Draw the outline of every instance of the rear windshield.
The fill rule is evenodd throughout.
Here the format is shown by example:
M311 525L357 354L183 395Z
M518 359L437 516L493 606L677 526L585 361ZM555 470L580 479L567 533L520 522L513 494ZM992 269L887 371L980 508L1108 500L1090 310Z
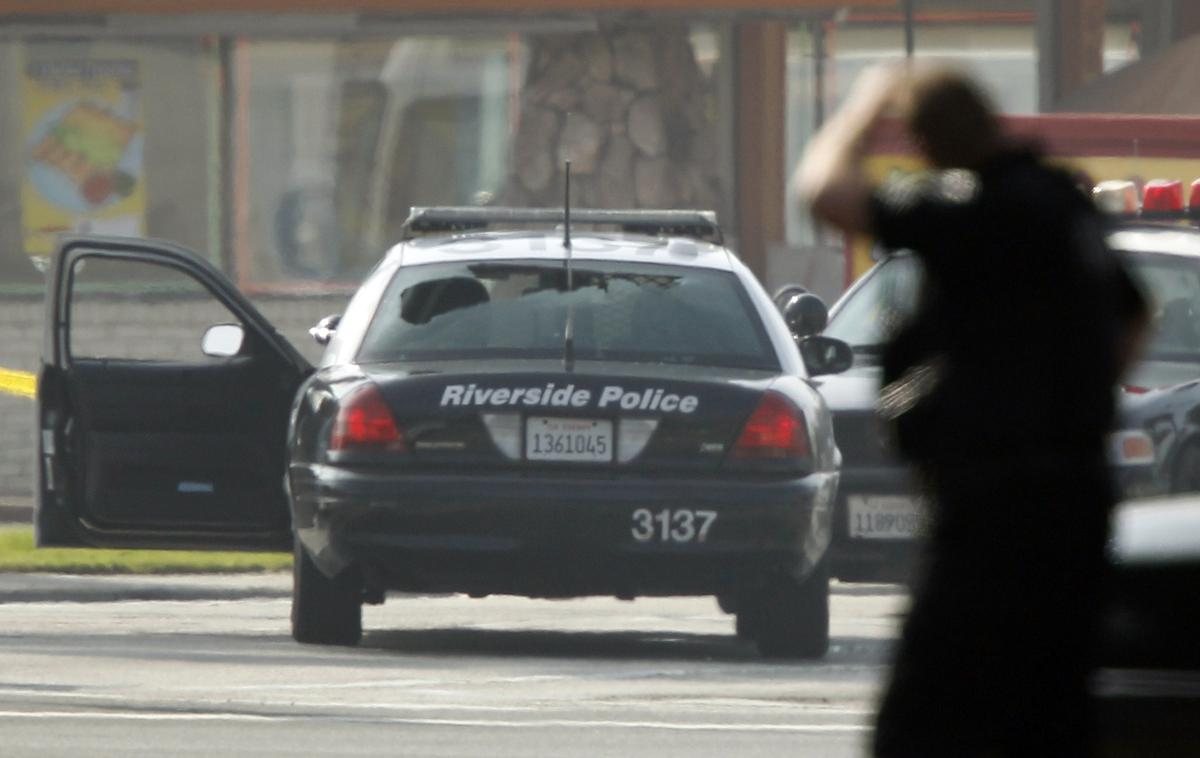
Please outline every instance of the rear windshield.
M568 311L573 311L575 359L581 360L647 362L775 370L780 366L746 292L734 274L706 269L648 264L578 261L573 266L573 287L569 292L564 264L552 261L489 261L401 267L384 295L357 355L359 363L375 362L504 358L553 358L563 356Z

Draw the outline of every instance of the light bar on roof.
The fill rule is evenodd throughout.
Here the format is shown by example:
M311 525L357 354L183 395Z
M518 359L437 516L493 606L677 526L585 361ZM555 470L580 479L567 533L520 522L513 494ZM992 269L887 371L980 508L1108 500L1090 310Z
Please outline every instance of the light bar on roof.
M1103 181L1095 185L1092 192L1094 202L1101 211L1115 217L1128 220L1200 222L1200 178L1190 185L1189 205L1185 208L1183 204L1183 184L1179 180L1163 179L1151 179L1143 185L1140 202L1137 184L1128 180L1113 180Z
M402 238L407 239L426 234L480 231L491 227L555 225L565 223L563 209L503 207L451 206L447 207L413 207L402 229ZM698 210L625 210L571 209L571 224L617 227L626 232L656 235L689 237L722 245L723 235L714 212Z

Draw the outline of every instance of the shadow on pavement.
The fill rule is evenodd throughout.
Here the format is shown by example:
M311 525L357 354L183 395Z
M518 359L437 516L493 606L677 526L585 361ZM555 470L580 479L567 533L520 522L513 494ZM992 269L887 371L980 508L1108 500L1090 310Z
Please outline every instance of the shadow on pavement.
M887 642L882 640L854 637L839 637L832 640L830 652L824 659L813 661L788 661L761 658L753 643L740 640L731 631L729 635L638 631L575 632L553 630L515 630L440 628L423 630L369 630L359 647L403 654L443 655L447 656L544 657L585 659L701 661L805 666L855 663L878 664L885 658Z

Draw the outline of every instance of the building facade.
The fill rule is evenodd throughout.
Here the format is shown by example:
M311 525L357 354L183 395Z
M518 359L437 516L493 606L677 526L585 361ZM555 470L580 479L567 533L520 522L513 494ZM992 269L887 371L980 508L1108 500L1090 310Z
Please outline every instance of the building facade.
M577 205L601 207L702 207L716 210L733 246L769 287L800 280L830 298L844 286L844 243L812 225L787 192L787 178L807 139L840 101L858 72L873 63L912 54L957 59L984 79L1006 113L1043 113L1090 82L1200 29L1196 4L1166 0L858 0L345 0L0 0L0 369L37 370L44 262L60 232L77 231L169 238L212 260L258 301L302 350L317 358L305 331L317 318L340 309L352 287L390 245L411 206L443 204L558 204L564 161L571 160ZM0 492L28 490L31 472L29 400L0 394ZM196 340L204 325L181 324L149 335L169 358L175 344Z

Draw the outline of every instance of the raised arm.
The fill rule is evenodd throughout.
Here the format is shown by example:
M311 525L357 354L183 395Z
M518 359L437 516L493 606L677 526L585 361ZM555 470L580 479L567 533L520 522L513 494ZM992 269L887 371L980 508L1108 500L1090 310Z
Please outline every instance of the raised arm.
M872 68L860 75L847 101L810 140L793 179L797 195L817 219L849 233L869 231L869 201L872 188L865 174L864 165L869 138L880 120L896 102L899 95L904 92L908 73L905 67L893 65Z

